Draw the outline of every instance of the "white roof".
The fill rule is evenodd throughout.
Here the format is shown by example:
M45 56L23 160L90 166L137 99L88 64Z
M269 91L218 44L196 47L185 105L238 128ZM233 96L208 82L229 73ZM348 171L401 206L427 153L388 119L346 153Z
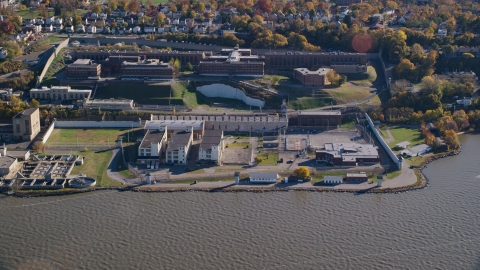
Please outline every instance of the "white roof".
M192 127L194 131L195 130L203 130L203 121L180 120L174 121L176 120L153 120L149 121L146 121L144 129L159 129L160 127L164 127L166 126L168 130L184 130L188 127Z
M431 147L426 144L421 144L410 148L410 151L414 153L418 153L423 151L427 151L431 149Z
M278 174L273 172L250 172L249 176L251 177L249 178L255 178L272 179L278 179Z
M398 147L405 148L410 145L410 142L406 141L402 141L404 142L401 142L395 145Z
M334 181L338 181L342 182L343 180L343 176L324 176L324 182L325 180Z

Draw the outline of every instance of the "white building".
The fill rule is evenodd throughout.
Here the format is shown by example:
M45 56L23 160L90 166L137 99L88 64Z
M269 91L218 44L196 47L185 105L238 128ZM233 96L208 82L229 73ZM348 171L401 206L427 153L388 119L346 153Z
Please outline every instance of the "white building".
M156 29L154 26L145 26L144 31L146 33L155 33Z
M138 34L142 33L141 32L141 30L140 26L135 26L133 29L133 33Z
M123 99L89 99L89 98L84 100L82 104L84 108L101 109L122 110L129 110L134 108L133 100Z
M343 182L343 176L324 176L323 184L342 184Z
M470 98L464 98L460 100L456 100L456 104L462 106L467 107L465 106L470 106L472 102L472 99Z
M441 37L446 37L447 35L447 29L438 29L438 33L437 34Z
M401 154L404 155L412 157L422 155L427 153L433 149L429 146L425 144L421 144L416 146L415 146L405 150L401 151Z
M251 172L249 175L250 182L253 183L276 183L279 178L279 176L277 173L265 172Z
M223 136L223 130L205 130L202 141L200 145L198 159L200 161L214 162L217 164L221 164L222 154L224 149Z
M166 163L169 164L179 165L183 164L183 165L187 164L189 151L193 141L193 127L187 127L185 131L178 131L172 134L168 141L168 144L166 152Z
M34 98L40 100L76 100L86 98L86 99L90 97L92 90L84 89L81 90L73 89L69 86L53 86L50 88L44 86L40 89L31 89L30 94L31 98Z
M8 53L8 51L2 47L0 47L0 59L5 59L7 57Z
M162 154L166 150L167 136L167 129L163 128L162 130L158 129L159 130L147 130L145 135L140 144L138 148L138 154L137 163L142 164L151 163L151 161L159 161Z
M97 32L97 27L94 25L89 25L87 29L87 33L90 34L96 34Z
M79 33L84 33L85 31L85 26L81 24L79 26L78 24L77 31Z

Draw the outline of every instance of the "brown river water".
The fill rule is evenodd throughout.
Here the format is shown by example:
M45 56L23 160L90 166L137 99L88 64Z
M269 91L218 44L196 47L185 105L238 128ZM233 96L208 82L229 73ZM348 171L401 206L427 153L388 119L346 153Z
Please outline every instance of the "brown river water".
M463 149L460 155L434 161L424 172L431 182L427 189L397 194L356 194L303 192L241 193L212 193L196 192L174 193L144 193L105 191L67 196L24 199L0 196L0 269L480 269L480 144L480 135L461 135Z

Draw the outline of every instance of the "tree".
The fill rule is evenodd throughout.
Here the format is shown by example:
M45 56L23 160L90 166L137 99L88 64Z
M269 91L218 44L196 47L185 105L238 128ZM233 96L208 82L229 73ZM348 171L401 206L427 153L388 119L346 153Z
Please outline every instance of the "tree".
M308 168L309 167L303 166L299 166L301 167L296 168L293 173L294 176L301 179L304 179L310 176L310 172Z
M256 156L254 159L255 163L259 164L260 163L264 160L260 157Z
M471 59L476 57L471 53L465 52L466 53L462 53L462 58L467 59Z
M455 131L453 130L447 130L445 133L445 135L444 140L447 145L449 148L458 149L460 145L460 143L457 135Z
M191 63L189 61L185 66L185 70L190 71L194 70L193 69L193 67Z
M101 13L102 9L102 6L100 5L95 5L92 10L93 12L98 14Z
M0 22L0 34L1 36L8 35L14 33L15 29L15 28L12 22L8 20L3 20L5 21Z
M39 108L40 104L39 101L35 100L37 99L32 99L30 103L31 106L35 108Z
M118 1L116 0L109 0L108 4L112 11L116 11L114 10L118 9Z
M33 144L32 149L37 152L38 152L42 151L44 147L44 143L41 141L37 141Z

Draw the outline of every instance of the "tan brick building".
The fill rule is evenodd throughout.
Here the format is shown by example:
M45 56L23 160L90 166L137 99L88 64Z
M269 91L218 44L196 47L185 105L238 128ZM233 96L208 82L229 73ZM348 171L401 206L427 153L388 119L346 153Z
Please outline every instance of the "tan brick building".
M128 62L126 61L121 64L121 73L122 77L131 77L144 78L144 77L160 79L164 79L168 80L173 79L174 74L174 70L171 64L162 62L157 59L149 59L138 62Z
M30 108L19 113L13 117L13 131L14 139L29 141L33 140L40 131L40 125L39 108Z

